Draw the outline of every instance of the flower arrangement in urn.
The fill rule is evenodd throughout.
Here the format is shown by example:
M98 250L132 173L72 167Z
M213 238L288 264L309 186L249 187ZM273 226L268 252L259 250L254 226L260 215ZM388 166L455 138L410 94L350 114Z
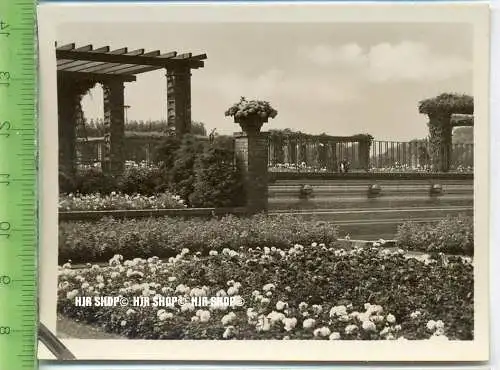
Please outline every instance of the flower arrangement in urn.
M230 116L234 117L234 121L240 125L244 131L259 131L264 122L268 122L269 117L274 119L277 115L277 111L271 107L270 103L266 101L254 100L248 100L244 97L241 97L240 101L234 104L225 112L225 116Z

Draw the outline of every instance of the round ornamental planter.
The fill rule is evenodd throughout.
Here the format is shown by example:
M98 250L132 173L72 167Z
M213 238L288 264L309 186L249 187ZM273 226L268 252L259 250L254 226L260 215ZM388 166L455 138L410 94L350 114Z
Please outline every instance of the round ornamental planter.
M377 197L381 195L381 186L378 184L370 184L368 188L368 197Z
M441 184L432 184L429 190L430 196L438 196L443 194L443 189Z
M267 117L263 117L256 115L252 116L248 116L243 118L234 118L235 123L238 123L242 129L245 133L254 132L260 132L261 129L264 123L268 121Z

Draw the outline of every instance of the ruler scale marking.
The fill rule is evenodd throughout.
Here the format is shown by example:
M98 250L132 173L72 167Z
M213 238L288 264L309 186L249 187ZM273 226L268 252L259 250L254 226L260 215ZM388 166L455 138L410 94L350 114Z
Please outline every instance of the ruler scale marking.
M36 2L23 0L0 0L0 102L0 183L0 223L1 227L0 242L0 326L9 328L9 334L1 337L0 346L0 369L13 369L30 370L36 368L37 301L36 276L37 252L37 214L36 185L37 181L36 144L36 39L35 20Z

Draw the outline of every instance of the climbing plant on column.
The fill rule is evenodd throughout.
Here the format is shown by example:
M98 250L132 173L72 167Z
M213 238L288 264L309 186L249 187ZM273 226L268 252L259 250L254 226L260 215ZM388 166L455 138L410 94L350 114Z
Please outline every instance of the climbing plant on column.
M429 129L429 139L432 168L433 172L449 172L452 144L452 136L453 126L451 122L451 118L453 114L473 114L474 110L474 106L473 97L466 95L444 93L436 97L423 100L419 102L419 113L428 115L429 119L428 125Z

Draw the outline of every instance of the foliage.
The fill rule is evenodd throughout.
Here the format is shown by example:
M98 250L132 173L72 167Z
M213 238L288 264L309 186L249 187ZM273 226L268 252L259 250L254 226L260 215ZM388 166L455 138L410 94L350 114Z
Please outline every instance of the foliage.
M176 157L176 153L181 145L181 141L179 137L174 135L170 135L165 137L161 143L155 148L153 155L153 159L156 163L160 163L161 167L168 171L173 167Z
M210 249L220 250L242 245L252 248L270 246L286 248L295 243L306 243L314 239L329 245L337 241L337 228L330 223L311 221L305 221L301 218L287 215L273 216L257 215L247 218L238 218L234 216L226 216L219 219L215 218L209 220L199 219L184 220L179 218L126 219L122 220L104 219L94 222L61 222L59 226L59 260L63 263L70 259L74 262L105 261L115 254L121 254L126 258L156 256L163 258L174 256L184 248L189 248L193 251L199 251L206 255Z
M444 93L436 97L423 100L419 102L419 112L423 114L434 115L450 115L455 113L458 114L474 114L474 101L472 96L457 94Z
M227 148L227 143L222 141L210 146L197 158L195 165L195 178L193 190L189 197L190 203L193 207L228 207L243 206L245 202L244 186L243 181L242 174L239 168L234 162L234 151Z
M60 194L78 193L83 195L88 194L109 194L112 192L122 192L130 195L134 194L153 195L161 191L165 188L166 176L165 172L160 168L142 163L127 162L125 168L124 173L120 176L105 175L99 167L90 167L80 168L74 176L60 172L59 190Z
M449 254L453 254L474 255L474 240L473 217L460 215L455 217L449 216L435 223L427 223L423 224L410 221L399 226L396 238L398 246L409 249L427 252L441 252Z
M59 211L90 211L113 210L130 210L153 209L164 209L185 208L184 201L178 196L167 193L161 193L156 195L146 196L138 194L132 195L112 192L108 195L94 194L89 194L85 195L79 194L70 194L66 195L62 194L59 197Z
M151 120L145 121L129 120L125 124L125 130L128 135L133 135L139 133L149 133L154 136L165 135L169 130L169 126L167 120ZM103 137L105 132L103 119L91 119L85 122L85 133L81 132L79 136L95 137ZM207 132L203 122L192 121L191 126L191 134L196 135L206 136Z
M203 152L203 143L201 142L195 137L191 135L184 135L180 146L175 153L175 160L171 169L169 172L169 184L171 191L187 201L188 202L190 194L192 194L194 190L194 184L195 178L194 167L197 157Z
M225 116L232 116L237 120L244 119L248 117L257 116L263 119L274 118L276 117L278 112L273 108L271 106L269 102L265 101L256 100L252 100L248 101L245 97L241 97L240 101L234 104L225 112Z
M349 136L334 136L323 133L319 135L313 135L304 133L300 131L296 131L287 128L282 130L278 129L273 129L269 130L269 134L271 139L275 140L292 138L300 140L311 140L321 142L325 141L342 142L350 142L367 141L372 142L375 138L370 134L357 134Z
M86 268L73 269L70 263L59 268L58 312L67 317L100 326L106 330L132 339L257 339L404 340L433 340L437 344L451 340L472 340L474 328L474 284L472 263L451 257L447 264L433 260L424 261L406 256L404 251L373 248L345 250L314 242L281 249L282 244L249 249L247 245L235 250L227 249L210 251L208 256L202 256L188 247L165 263L155 256L145 259L126 260L123 256L114 256L106 266L90 265ZM150 300L150 304L138 307L116 305L103 307L74 305L76 296L115 297L120 295L131 302L133 298L141 296ZM201 297L216 297L213 301L200 307ZM174 304L159 299L168 297L179 298Z

